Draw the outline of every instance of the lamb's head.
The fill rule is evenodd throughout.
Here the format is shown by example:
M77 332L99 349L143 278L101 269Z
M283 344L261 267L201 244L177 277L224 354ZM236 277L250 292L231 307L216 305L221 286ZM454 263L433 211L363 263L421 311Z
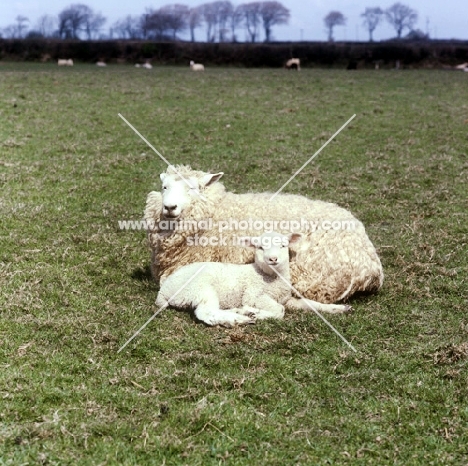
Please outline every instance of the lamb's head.
M247 245L255 247L255 262L263 272L269 275L275 275L275 270L282 275L289 275L289 245L296 243L302 238L302 234L292 233L288 235L284 235L276 232L266 232L258 237L252 237L247 239Z
M160 177L162 185L162 207L161 218L175 220L184 216L184 212L187 211L193 202L199 201L203 202L204 199L203 194L204 189L219 180L222 176L223 172L212 174L200 172L183 170L184 166L179 168L170 166L166 173L162 173Z

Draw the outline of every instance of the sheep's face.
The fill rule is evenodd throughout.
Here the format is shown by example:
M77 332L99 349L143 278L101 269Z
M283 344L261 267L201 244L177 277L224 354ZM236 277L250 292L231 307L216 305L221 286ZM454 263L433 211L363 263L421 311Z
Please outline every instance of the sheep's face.
M298 242L302 236L296 232L286 236L276 232L268 232L258 237L250 238L249 243L251 246L255 247L255 263L266 273L272 275L275 269L279 273L286 273L289 267L289 245Z
M184 216L184 212L188 209L192 202L198 199L203 202L203 195L201 192L206 187L218 180L223 174L222 172L217 174L206 174L199 178L195 177L182 177L177 174L162 173L160 177L162 184L162 217L166 219L171 219L175 220Z

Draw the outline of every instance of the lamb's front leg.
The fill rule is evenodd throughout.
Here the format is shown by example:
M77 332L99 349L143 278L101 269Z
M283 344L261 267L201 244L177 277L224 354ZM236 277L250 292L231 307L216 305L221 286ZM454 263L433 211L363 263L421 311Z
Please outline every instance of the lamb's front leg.
M255 324L256 317L251 313L240 313L236 311L238 309L224 310L208 305L199 305L195 310L194 315L201 321L211 326L220 325L226 327L231 327L237 325Z
M242 308L246 313L250 313L255 315L256 319L265 319L269 318L282 319L284 316L285 309L286 308L267 295L263 295L253 298L248 298L244 300L244 304Z
M318 302L304 298L299 298L291 297L285 305L287 309L293 309L307 311L313 311L314 309L319 312L329 313L334 314L339 314L351 311L352 307L348 305L332 304L326 304Z
M213 290L204 290L204 294L203 298L196 306L194 313L197 318L210 326L219 325L227 327L231 327L235 325L250 324L255 323L255 319L250 315L244 315L234 312L231 310L224 310L220 309L217 293Z

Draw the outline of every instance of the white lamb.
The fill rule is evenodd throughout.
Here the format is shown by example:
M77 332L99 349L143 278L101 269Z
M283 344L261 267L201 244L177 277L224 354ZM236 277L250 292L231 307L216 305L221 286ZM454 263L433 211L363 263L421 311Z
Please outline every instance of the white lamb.
M233 246L238 236L257 236L266 231L274 230L284 234L293 232L302 233L303 239L296 249L290 266L292 285L306 298L325 303L333 303L348 298L357 292L371 293L379 290L383 282L383 271L379 257L362 224L348 211L332 203L308 199L303 196L281 193L271 200L272 193L257 193L237 194L227 191L219 180L224 173L212 174L194 170L187 166L168 167L167 173L161 173L162 192L149 192L145 212L149 243L152 253L151 269L154 277L162 283L171 274L181 267L194 262L222 262L238 264L253 263L253 250Z
M194 62L195 61L190 61L190 67L192 71L204 71L204 69L205 69L203 64L199 64Z
M58 66L73 66L74 64L72 59L58 59Z
M298 299L292 296L290 282L289 255L288 245L300 241L301 235L293 233L287 236L275 232L271 232L255 238L244 238L244 245L255 247L255 263L243 265L214 262L199 262L184 266L168 277L162 285L156 300L156 305L161 308L169 306L179 309L192 310L198 319L209 325L230 325L254 323L255 319L283 318L285 309L315 310L333 313L342 313L349 310L350 306L323 304L305 299Z

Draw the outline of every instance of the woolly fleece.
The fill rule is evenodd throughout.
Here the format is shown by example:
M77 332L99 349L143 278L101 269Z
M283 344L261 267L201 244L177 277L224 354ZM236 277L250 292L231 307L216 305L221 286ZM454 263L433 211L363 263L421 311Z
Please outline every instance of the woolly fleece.
M214 223L230 219L247 220L297 220L306 219L320 224L324 221L353 221L354 229L319 229L315 231L294 230L303 234L303 240L294 248L290 264L292 284L304 297L324 303L332 303L347 299L357 292L373 293L379 290L383 283L383 269L376 250L367 235L363 224L348 211L335 204L306 198L302 196L282 193L270 201L272 193L255 193L237 194L227 191L222 183L218 181L205 187L198 185L203 198L193 197L191 203L183 212L181 220L193 219L199 221L211 218ZM174 230L170 231L159 229L162 209L162 194L154 191L148 194L144 217L149 226L148 233L149 244L152 254L151 267L154 278L162 282L166 277L182 266L196 262L225 262L238 264L253 263L254 251L231 245L235 236L256 236L262 233L257 230L223 231L222 235L228 239L228 246L191 246L186 239L198 233L199 237L219 237L218 229L191 231ZM201 180L206 173L180 165L175 168L184 178ZM168 167L166 173L176 177L173 168ZM284 234L289 234L289 230L279 230Z

